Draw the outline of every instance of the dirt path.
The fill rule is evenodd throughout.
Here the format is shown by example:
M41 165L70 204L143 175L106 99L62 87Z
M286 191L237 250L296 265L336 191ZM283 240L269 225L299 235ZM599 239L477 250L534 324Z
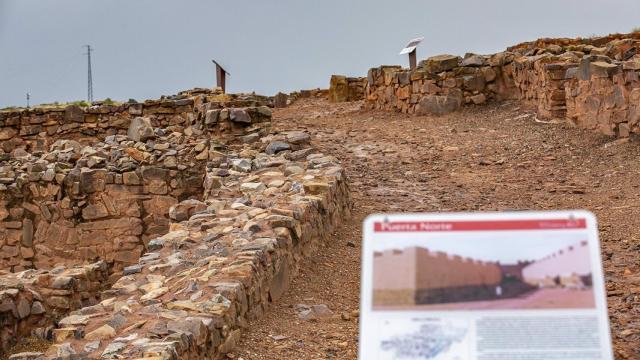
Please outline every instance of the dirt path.
M485 106L438 118L408 116L396 113L360 110L360 103L329 104L322 100L305 100L274 113L275 126L280 129L305 129L311 133L318 148L341 159L350 179L355 210L353 218L344 225L325 246L311 256L285 295L261 320L252 323L232 357L246 359L355 359L357 352L361 222L370 213L391 212L533 209L564 209L583 208L593 211L599 219L611 322L617 358L640 359L640 267L637 259L640 248L640 145L636 142L620 143L593 133L556 124L540 124L514 103ZM299 320L294 305L301 304L325 304L335 313L331 319L311 322Z

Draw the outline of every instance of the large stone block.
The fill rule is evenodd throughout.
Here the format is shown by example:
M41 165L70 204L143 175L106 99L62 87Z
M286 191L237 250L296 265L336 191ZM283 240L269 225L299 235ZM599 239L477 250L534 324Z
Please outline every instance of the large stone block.
M107 171L103 169L91 169L83 168L80 173L80 190L84 193L92 193L104 190L106 185Z
M336 75L332 75L330 80L329 95L329 102L343 102L347 101L348 97L348 84L346 76Z
M0 129L0 140L7 140L11 139L17 135L18 134L18 130L15 129L10 127L5 127Z
M136 141L145 141L151 139L155 137L153 127L149 118L137 117L130 121L131 122L127 131L127 135L131 140Z
M463 79L464 89L470 91L481 91L485 89L485 76L480 73L477 74L464 76Z
M425 95L418 103L416 107L416 114L423 115L441 115L453 112L459 109L463 105L463 100L461 96L453 95Z
M459 66L461 59L459 56L445 54L441 55L434 56L422 61L422 65L427 73L433 74L451 70Z
M64 117L64 123L83 123L84 121L84 113L83 109L79 106L75 105L70 105L72 106L68 106L65 108Z

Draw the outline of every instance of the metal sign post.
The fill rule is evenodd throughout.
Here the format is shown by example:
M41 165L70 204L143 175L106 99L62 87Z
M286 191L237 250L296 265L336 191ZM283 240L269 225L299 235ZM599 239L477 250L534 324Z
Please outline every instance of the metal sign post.
M413 39L403 48L399 54L400 55L409 54L409 59L410 69L415 69L417 65L416 54L416 49L419 43L425 38L421 37L418 37L420 38Z
M223 93L226 93L226 75L230 75L218 62L212 59L212 61L216 66L216 70L217 86L221 88Z

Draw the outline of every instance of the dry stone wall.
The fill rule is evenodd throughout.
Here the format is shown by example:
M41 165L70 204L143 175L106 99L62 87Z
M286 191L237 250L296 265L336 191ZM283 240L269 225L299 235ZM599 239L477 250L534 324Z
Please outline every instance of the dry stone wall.
M229 143L255 141L269 132L271 115L268 98L251 95L224 95L214 91L196 90L183 93L178 99L145 102L140 113L114 111L114 107L67 108L66 113L78 111L82 118L74 126L54 131L24 132L34 126L55 127L61 113L35 109L1 112L3 141L0 151L0 264L4 274L0 276L0 344L4 350L17 339L27 335L52 336L51 327L68 312L100 301L102 291L136 265L151 241L169 232L173 206L186 199L202 199L206 167L217 166L226 158L224 152ZM172 110L171 116L187 120L166 123L168 110L159 115L156 106ZM86 122L96 111L106 117ZM153 124L168 125L162 129Z
M338 102L355 101L364 99L364 91L366 84L366 78L349 77L338 75L332 75L328 92L328 98L330 102Z
M454 111L466 104L483 104L490 100L499 100L516 97L513 81L513 57L503 53L492 56L469 54L463 58L452 55L439 55L420 62L417 68L412 70L402 68L398 66L383 66L369 70L367 78L368 84L366 91L367 107L376 109L395 110L407 113L442 115Z
M183 115L191 119L187 127L154 128L152 124L159 118L143 117L127 119L127 135L106 135L103 141L84 146L75 140L57 140L47 149L27 151L31 144L39 143L43 134L27 135L27 140L13 142L22 145L0 155L0 266L11 271L18 271L31 268L46 269L58 264L74 264L101 259L113 265L116 273L129 264L135 263L151 238L166 233L169 224L168 209L179 201L191 197L201 197L205 165L219 157L219 150L228 136L255 138L269 130L271 111L265 106L238 108L225 108L227 100L218 101L202 103ZM230 98L231 103L247 105L253 101ZM34 122L31 111L25 111L28 116L20 118ZM197 104L201 96L184 100Z
M639 131L638 126L640 55L640 34L612 35L607 37L586 39L544 39L511 47L507 51L491 55L466 54L464 58L451 55L435 56L422 61L415 70L404 69L398 66L383 66L369 70L366 89L366 107L371 108L400 111L408 113L441 115L455 111L466 105L478 105L492 100L518 99L526 105L535 109L539 118L566 118L578 126L599 131L607 135L628 136Z
M583 58L576 70L578 74L565 83L565 87L567 103L567 117L580 127L596 130L608 135L616 135L620 137L626 137L633 133L640 133L640 61L626 61L619 63L600 61L596 58Z
M58 139L71 139L90 144L109 135L126 134L131 120L137 117L149 118L153 126L172 131L182 132L187 129L198 131L206 111L214 109L255 107L272 105L273 98L249 94L224 94L218 90L202 89L194 89L156 100L147 100L142 103L130 103L115 105L98 105L82 107L76 105L64 106L44 106L27 109L4 110L0 112L0 147L6 154L17 148L23 148L30 152L42 152ZM216 130L230 132L237 131L239 127L232 127L233 123L228 123L227 126L218 126Z
M6 271L0 277L0 344L5 350L16 340L29 335L48 338L55 343L45 354L33 353L13 354L14 359L53 358L133 358L153 356L165 358L221 358L233 348L247 322L260 316L285 291L301 262L350 212L349 192L344 172L334 157L315 152L305 132L287 132L269 136L272 99L255 96L232 96L198 90L181 99L163 99L160 103L181 101L169 116L145 112L146 101L141 114L107 111L95 122L84 121L96 107L83 109L81 126L52 131L27 132L35 123L50 126L64 120L64 112L27 111L3 113L2 131L10 136L0 153L0 262ZM171 122L167 119L177 117L184 120Z
M233 349L248 321L258 317L286 291L290 278L294 276L305 256L331 233L344 217L350 214L350 197L344 171L335 158L315 151L309 144L309 135L302 132L290 132L260 138L243 145L230 146L220 161L210 162L205 175L203 200L186 200L172 207L170 232L149 242L146 252L135 265L125 268L125 274L108 290L102 292L102 301L96 305L80 309L57 323L61 326L51 332L55 343L45 354L15 354L14 359L38 358L60 359L72 356L79 358L115 358L212 359L222 358Z
M101 261L88 265L65 267L59 267L49 270L30 270L18 273L0 275L0 343L1 349L5 349L17 339L32 335L44 337L53 330L53 325L71 310L96 304L101 300L100 295L101 291L105 290L108 283L108 267L105 262Z

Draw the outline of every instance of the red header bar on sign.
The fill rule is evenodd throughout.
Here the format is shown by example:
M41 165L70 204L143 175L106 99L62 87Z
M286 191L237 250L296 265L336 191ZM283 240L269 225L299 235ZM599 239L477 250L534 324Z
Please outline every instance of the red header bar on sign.
M586 229L586 219L582 218L577 219L517 220L496 220L474 221L440 221L386 222L374 222L374 232L440 232L463 231L485 231L508 230L550 230L573 229Z

